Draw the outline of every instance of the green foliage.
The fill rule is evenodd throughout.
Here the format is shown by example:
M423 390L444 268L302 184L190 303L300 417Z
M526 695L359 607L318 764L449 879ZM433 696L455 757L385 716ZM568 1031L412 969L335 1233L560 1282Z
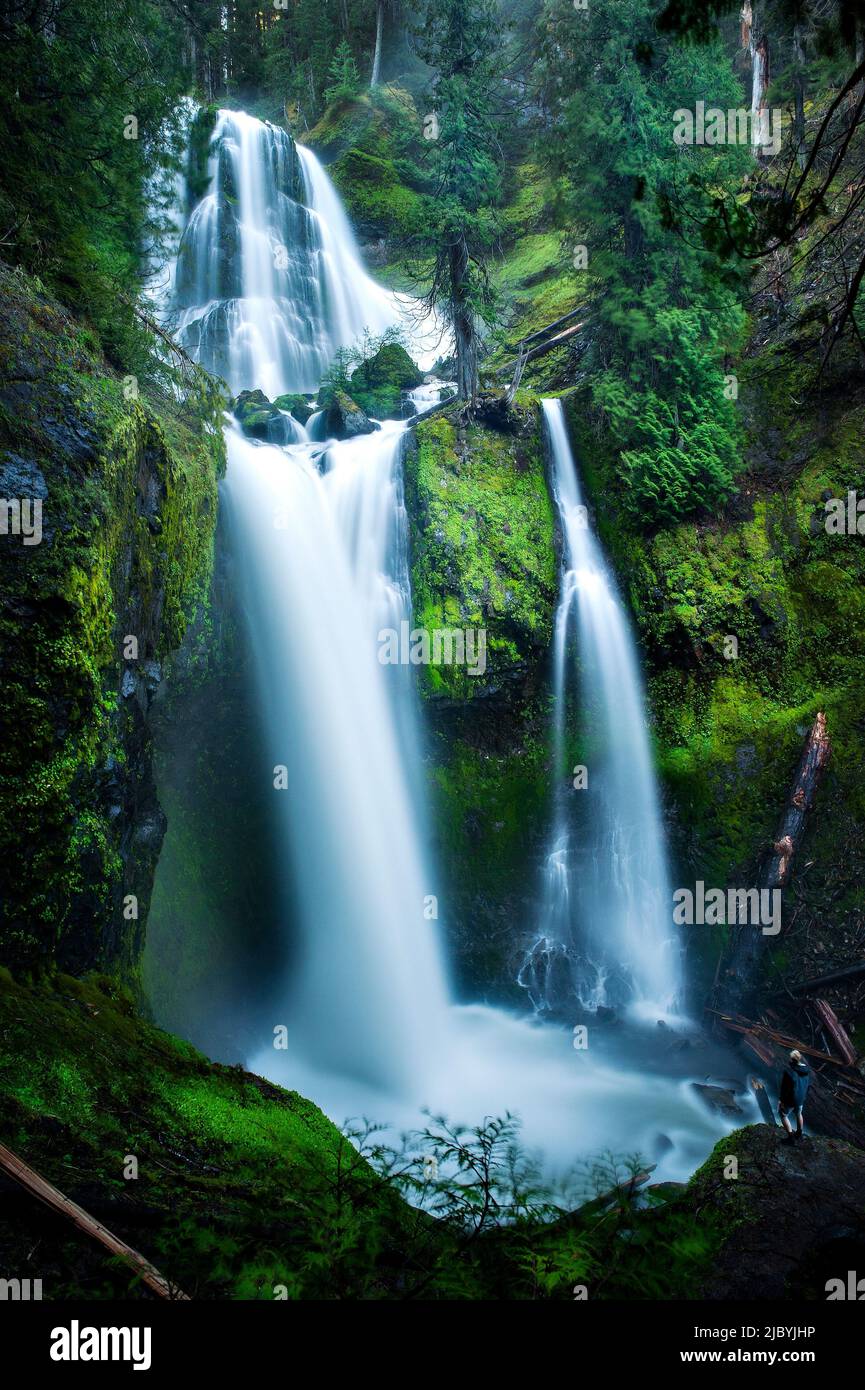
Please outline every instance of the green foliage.
M552 166L571 180L570 226L573 245L586 247L593 302L591 361L594 399L621 455L622 480L629 509L647 525L715 506L729 496L741 446L736 411L724 392L724 358L738 347L744 324L741 283L694 237L680 236L670 220L671 190L684 202L683 222L691 228L707 210L706 197L688 177L696 169L716 184L735 184L749 166L750 152L742 146L682 147L673 143L673 113L680 108L693 110L698 99L725 108L741 105L742 95L718 42L700 51L684 48L657 34L655 0L626 0L612 9L593 6L581 13L563 0L547 0L535 81L551 107L559 138L553 143Z
M351 395L351 371L358 358L357 349L342 347L337 350L331 363L323 374L319 392L319 402L325 403L332 398L335 393L340 392L347 395Z
M501 81L501 58L504 23L494 0L430 0L419 39L419 53L434 71L431 100L438 128L431 146L436 188L428 223L415 240L419 257L432 263L432 274L427 283L426 301L431 308L441 307L453 331L456 349L458 394L465 399L474 399L478 377L478 322L492 323L496 301L487 271L487 262L498 231L497 204L501 196L500 151L495 96Z
M619 363L600 372L594 386L595 403L600 407L614 439L622 446L620 463L629 509L650 523L675 519L699 508L708 510L732 495L732 480L738 464L739 426L735 406L723 396L725 385L716 327L692 309L657 309L643 341L650 361L638 354L627 377ZM646 367L644 373L636 370L637 361ZM631 324L631 342L638 337Z
M347 41L343 39L337 48L330 66L328 74L332 84L325 90L325 99L327 103L351 99L357 93L360 83L359 75L352 51Z
M177 104L184 82L177 55L182 49L180 24L174 9L158 0L70 0L46 17L37 6L30 12L5 10L0 26L4 47L0 133L4 154L0 167L0 210L7 253L34 272L94 326L111 361L145 379L152 357L152 342L133 313L147 258L159 244L164 222L163 193L176 164Z

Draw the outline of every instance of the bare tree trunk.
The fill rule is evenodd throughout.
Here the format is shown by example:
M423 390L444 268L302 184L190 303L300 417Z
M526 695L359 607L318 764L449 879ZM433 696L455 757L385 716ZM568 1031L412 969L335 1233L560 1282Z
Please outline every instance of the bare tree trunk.
M188 1296L168 1280L142 1255L119 1238L86 1211L51 1184L12 1151L0 1144L0 1168L34 1196L69 1220L80 1230L97 1241L112 1255L119 1257L136 1272L144 1284L161 1298L188 1301Z
M380 80L383 33L384 11L385 0L377 0L376 19L376 38L370 86L372 89L379 84Z
M755 155L759 158L764 145L768 144L769 130L769 114L767 104L767 95L770 79L768 38L765 34L754 44L752 31L752 139Z
M751 136L753 153L759 158L761 145L768 135L768 112L766 106L766 96L769 84L769 47L768 38L764 33L757 39L758 29L754 9L749 0L744 0L740 18L741 22L740 37L742 50L747 50L751 68Z
M477 347L474 320L467 294L468 280L468 250L464 237L460 238L450 246L449 255L450 304L457 359L457 391L459 398L473 403L477 392Z

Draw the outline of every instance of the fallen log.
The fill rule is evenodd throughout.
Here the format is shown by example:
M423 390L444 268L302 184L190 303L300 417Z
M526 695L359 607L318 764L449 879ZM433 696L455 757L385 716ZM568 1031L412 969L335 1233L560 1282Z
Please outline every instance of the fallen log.
M36 1198L71 1221L76 1227L94 1239L112 1254L124 1260L141 1278L143 1283L161 1298L188 1301L188 1296L173 1285L142 1255L116 1236L82 1208L62 1193L4 1145L0 1144L0 1167Z
M582 305L553 321L541 329L514 343L506 344L508 350L516 352L522 347L534 342L538 339L544 337L555 329L568 322L579 315L587 313L587 306Z
M753 1035L744 1030L743 1043L765 1066L775 1066L775 1061L774 1053L771 1048Z
M802 837L808 813L812 807L820 778L829 758L831 747L824 713L819 712L805 744L788 799L777 830L759 876L758 887L774 892L780 892L789 879L791 864ZM727 1014L749 997L755 972L766 938L757 924L738 925L729 947L726 964L721 972L713 1002Z
M803 994L865 975L865 959L833 972L788 986L784 991L779 991L778 994Z
M813 804L817 787L831 751L825 716L822 712L817 715L805 745L790 798L784 812L779 830L773 845L773 853L767 866L765 888L783 888L789 876L791 861L802 835L807 814Z
M585 326L585 320L565 330L546 342L530 350L526 355L525 359L526 363L533 360L565 342L581 331ZM513 372L519 359L514 359L494 370L493 375L498 376Z
M849 1066L854 1067L857 1062L857 1054L852 1042L830 1005L822 1000L813 1000L812 1005L819 1018L821 1023L837 1049L840 1055Z
M525 366L528 359L528 350L522 345L517 361L512 380L506 391L504 396L505 406L509 409L513 402L520 383Z
M726 1116L738 1116L744 1113L741 1107L736 1100L735 1095L732 1089L693 1082L691 1085L707 1108Z
M759 1040L765 1039L789 1051L796 1048L802 1053L835 1066L845 1067L851 1065L830 1054L810 1047L794 1038L775 1031L763 1025L755 1023L748 1025L737 1022L726 1016L717 1014L715 1010L707 1011L716 1015L722 1027L741 1035Z

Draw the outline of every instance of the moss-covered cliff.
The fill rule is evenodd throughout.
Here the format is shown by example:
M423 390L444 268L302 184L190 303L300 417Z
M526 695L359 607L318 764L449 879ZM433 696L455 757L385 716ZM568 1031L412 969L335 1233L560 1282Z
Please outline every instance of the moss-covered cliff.
M206 604L216 516L216 484L225 461L218 416L192 396L160 396L111 371L95 350L87 331L22 275L2 269L0 273L0 494L5 499L34 499L42 504L42 538L30 546L14 533L0 536L0 683L6 754L0 784L0 850L6 883L0 931L0 959L19 967L51 962L76 971L101 963L130 971L136 966L164 821L153 784L147 709L190 620Z
M455 409L420 422L410 437L405 463L406 497L410 520L414 623L427 630L482 629L486 635L486 668L473 676L465 665L430 665L419 668L429 727L431 792L441 860L448 870L447 898L443 910L463 982L505 997L513 994L522 927L531 921L531 903L537 887L537 860L545 832L549 799L547 666L557 588L556 531L536 399L524 393L510 415L486 424L483 404L473 424L463 425Z
M411 96L395 85L367 92L331 104L311 131L301 137L318 153L343 199L353 227L363 243L366 256L379 277L407 284L405 267L398 264L398 247L415 231L422 220L429 179L424 167L424 145L421 121Z
M865 803L857 770L865 710L862 686L865 559L862 536L827 533L825 500L865 490L861 443L865 429L865 402L854 383L837 380L803 410L803 383L755 361L741 401L750 441L738 495L723 513L647 534L629 513L608 443L590 422L584 394L569 397L569 416L601 535L620 574L641 642L679 881L724 885L749 885L774 835L805 735L819 709L826 711L833 755L787 894L787 927L797 922L796 945L780 940L768 957L772 983L788 965L796 978L844 963L861 948L863 925L861 826ZM706 970L714 969L719 940L697 942Z
M314 1104L237 1068L214 1066L188 1045L137 1018L129 996L104 976L83 981L60 975L37 990L16 986L0 968L0 1132L6 1145L154 1264L192 1298L244 1298L369 1296L385 1278L389 1251L409 1213ZM14 1185L0 1184L0 1268L41 1280L46 1300L149 1297L132 1270Z

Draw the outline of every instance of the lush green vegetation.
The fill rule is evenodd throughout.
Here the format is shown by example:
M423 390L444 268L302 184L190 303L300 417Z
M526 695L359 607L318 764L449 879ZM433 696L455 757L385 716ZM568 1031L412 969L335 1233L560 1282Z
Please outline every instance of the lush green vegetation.
M60 960L75 967L109 960L135 970L159 839L132 847L120 807L133 814L153 796L142 760L144 737L137 705L208 600L216 519L216 484L225 463L217 395L203 374L191 368L178 395L140 389L135 379L114 374L95 348L93 336L20 271L0 270L0 433L7 463L6 486L28 491L45 506L43 542L31 548L6 544L0 554L0 615L3 661L2 705L6 753L0 787L0 846L6 873L2 925L4 960L25 966ZM124 913L125 894L138 896L138 908Z
M461 399L413 429L404 460L416 624L429 630L484 629L487 667L422 667L434 827L446 874L456 976L478 996L515 998L515 927L530 919L550 798L548 657L560 567L537 399L562 392L594 522L621 580L641 643L674 864L689 879L751 882L773 833L808 724L825 710L834 752L785 907L797 935L768 964L767 989L863 953L863 536L826 533L824 500L864 494L862 18L854 4L771 0L759 17L773 60L765 104L781 111L779 150L757 159L750 143L676 144L677 110L750 108L752 56L728 1L437 0L416 11L380 0L220 6L213 0L63 0L1 10L0 429L5 489L47 500L44 544L0 551L0 695L6 759L0 782L0 855L4 876L0 993L0 1118L3 1140L120 1232L194 1297L254 1298L568 1298L581 1281L608 1297L687 1297L710 1285L735 1231L760 1217L743 1190L719 1186L717 1151L684 1192L656 1192L645 1209L614 1191L630 1165L609 1157L561 1194L545 1192L510 1116L465 1133L440 1120L393 1150L372 1130L342 1135L311 1103L235 1068L217 1066L141 1019L142 985L177 1030L233 1011L279 954L267 887L275 868L266 807L244 801L246 766L261 754L243 710L246 653L236 644L229 576L213 576L218 479L224 467L219 390L155 329L146 288L183 158L181 96L197 101L185 162L193 199L203 192L216 107L242 104L318 151L343 198L373 274L435 307L455 335L455 357L439 364ZM0 1216L0 1252L24 1273L37 1235L54 1297L138 1294L127 1269L33 1212L23 1196ZM368 337L331 363L318 403L339 413L396 418L423 377L398 336ZM239 413L249 433L263 439L282 410L305 422L310 400L250 393ZM174 833L159 892L162 930L142 981L143 932L167 813ZM705 936L693 955L695 995L710 984L721 942ZM429 1177L429 1159L482 1173L476 1182ZM725 1140L759 1169L765 1134ZM860 1005L837 1003L858 1046L865 1038ZM570 325L552 351L522 359L555 326ZM150 738L159 717L163 726L156 795ZM150 703L169 672L172 692L151 717ZM139 1179L123 1178L128 1154L139 1159Z
M723 1231L709 1219L696 1232L689 1211L660 1193L641 1211L628 1196L628 1180L639 1162L601 1158L574 1175L568 1198L545 1191L533 1164L519 1146L519 1128L511 1118L489 1121L471 1131L432 1118L426 1130L391 1148L374 1129L344 1135L309 1102L236 1068L213 1065L189 1046L138 1019L130 997L104 976L84 981L60 975L37 991L20 988L0 969L0 1122L5 1141L65 1193L87 1203L98 1188L101 1218L184 1292L197 1299L571 1299L576 1281L600 1281L604 1297L681 1297L708 1273ZM6 1268L41 1277L50 1299L141 1297L143 1292L135 1272L22 1194L0 1213L0 1251ZM567 1215L557 1203L590 1199L579 1216ZM661 1266L650 1255L654 1240L667 1252ZM405 1203L423 1196L426 1212Z
M487 631L488 668L478 675L470 675L464 666L428 666L421 669L430 693L472 700L513 679L537 651L545 651L550 641L556 584L552 513L539 442L537 403L528 396L519 401L515 433L505 434L476 425L459 434L451 420L440 416L418 425L407 459L406 474L414 539L413 594L416 622L426 628L482 627Z

